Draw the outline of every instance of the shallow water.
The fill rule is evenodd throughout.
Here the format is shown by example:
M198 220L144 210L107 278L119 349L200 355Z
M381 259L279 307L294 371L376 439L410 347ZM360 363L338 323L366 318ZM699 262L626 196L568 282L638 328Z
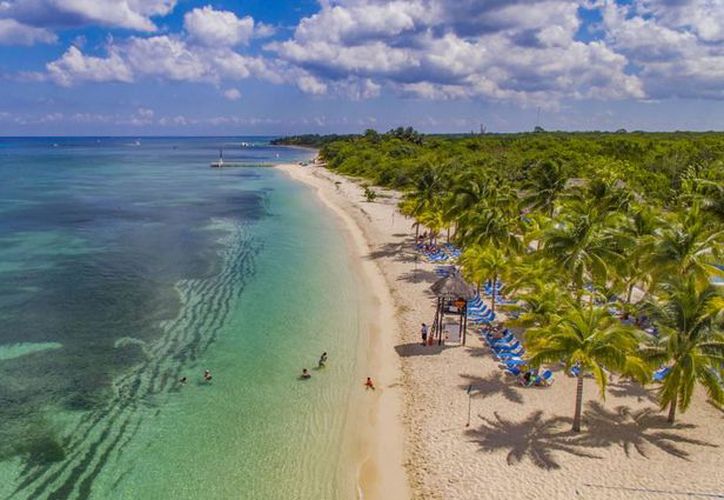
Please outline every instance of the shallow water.
M260 167L220 169L207 168L224 144L226 161L251 164L308 158L308 151L267 146L263 139L108 139L40 139L0 139L0 498L348 498L354 494L354 464L343 439L356 365L360 319L357 277L353 274L335 219L321 208L309 191L273 169ZM306 382L296 378L302 367L312 368L325 349L331 362ZM207 367L214 375L212 383L204 383L201 375ZM255 144L250 148L239 148L241 141Z

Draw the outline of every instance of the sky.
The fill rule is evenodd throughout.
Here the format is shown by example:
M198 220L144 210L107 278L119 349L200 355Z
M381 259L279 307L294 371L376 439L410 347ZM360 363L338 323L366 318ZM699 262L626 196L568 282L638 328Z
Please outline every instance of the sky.
M0 135L276 135L302 133L350 133L372 128L382 131L408 125L425 132L526 131L538 125L551 130L724 130L724 0L224 0L0 0Z

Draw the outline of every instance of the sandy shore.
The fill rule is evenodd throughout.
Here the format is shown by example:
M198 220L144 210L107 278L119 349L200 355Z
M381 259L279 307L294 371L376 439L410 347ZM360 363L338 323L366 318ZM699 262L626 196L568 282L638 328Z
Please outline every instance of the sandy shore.
M373 203L365 203L359 183L316 166L287 165L278 167L296 179L313 186L323 202L342 218L349 230L374 294L379 298L381 327L369 340L375 359L371 369L380 387L378 404L370 415L371 439L361 481L366 498L434 498L457 499L490 498L724 498L724 439L722 431L724 413L707 403L703 393L696 394L689 412L679 416L677 424L669 426L655 404L653 392L624 381L613 380L604 402L591 380L586 380L584 432L578 435L569 433L576 382L558 370L550 388L522 388L506 377L477 335L468 335L468 346L424 347L419 344L419 323L432 321L434 304L428 288L435 279L434 266L417 260L409 221L396 212L397 193L380 191L383 196ZM468 386L472 386L472 424L467 428Z

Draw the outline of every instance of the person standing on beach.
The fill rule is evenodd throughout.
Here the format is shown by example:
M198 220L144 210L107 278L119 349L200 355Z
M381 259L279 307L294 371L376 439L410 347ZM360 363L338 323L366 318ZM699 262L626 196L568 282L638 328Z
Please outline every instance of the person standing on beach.
M425 346L427 342L428 332L428 328L426 324L422 323L421 329L422 345Z
M375 386L371 378L372 377L367 377L365 384L364 384L366 389L368 390L370 389L375 390Z

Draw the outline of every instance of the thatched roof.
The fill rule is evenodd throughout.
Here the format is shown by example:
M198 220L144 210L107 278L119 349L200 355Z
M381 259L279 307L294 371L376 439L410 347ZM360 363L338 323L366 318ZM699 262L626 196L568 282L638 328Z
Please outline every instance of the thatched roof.
M461 298L467 300L472 299L476 294L475 288L470 285L457 273L451 273L450 275L435 282L431 287L431 289L436 296L451 299Z

